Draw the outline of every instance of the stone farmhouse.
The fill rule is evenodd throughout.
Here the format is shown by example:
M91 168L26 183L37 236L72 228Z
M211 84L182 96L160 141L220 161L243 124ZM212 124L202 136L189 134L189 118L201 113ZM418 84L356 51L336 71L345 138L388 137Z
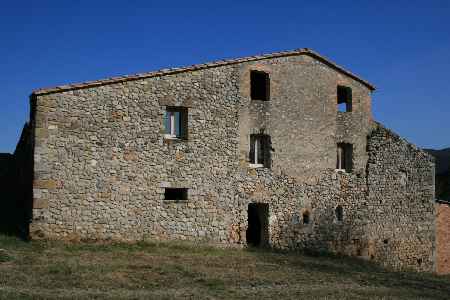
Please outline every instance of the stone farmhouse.
M140 240L145 239L202 241L225 246L264 246L282 249L325 251L366 258L395 269L409 268L421 271L450 272L449 206L435 200L434 161L429 155L372 119L371 94L375 89L371 84L309 49L296 50L228 60L37 90L30 95L31 114L14 155L18 166L25 218L30 238Z

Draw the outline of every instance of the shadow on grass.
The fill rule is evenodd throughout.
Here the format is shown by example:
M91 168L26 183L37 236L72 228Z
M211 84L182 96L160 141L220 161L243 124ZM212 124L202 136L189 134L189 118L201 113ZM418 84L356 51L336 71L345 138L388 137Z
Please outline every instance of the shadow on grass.
M420 273L413 271L394 271L386 269L376 263L367 261L359 258L355 258L327 253L298 253L283 251L253 248L249 248L245 251L254 255L257 259L266 262L278 264L279 266L286 265L303 270L311 275L311 277L319 275L329 279L341 279L350 280L357 283L362 286L378 288L386 288L390 290L399 289L416 297L428 297L436 299L449 299L450 291L450 276L440 276L429 273Z
M450 277L411 272L392 272L368 261L324 253L308 254L257 248L237 249L227 249L215 248L206 244L186 242L166 242L144 241L136 243L103 243L95 242L71 243L56 241L33 241L26 243L16 238L0 236L0 249L4 248L14 258L13 265L17 278L27 278L26 272L18 271L24 269L34 274L41 274L35 280L34 286L65 288L92 288L104 290L115 289L133 290L137 288L164 292L188 289L193 293L209 295L215 298L251 297L253 292L270 298L279 292L288 297L296 294L316 296L323 295L333 298L358 298L362 299L374 296L379 297L448 299L450 292Z

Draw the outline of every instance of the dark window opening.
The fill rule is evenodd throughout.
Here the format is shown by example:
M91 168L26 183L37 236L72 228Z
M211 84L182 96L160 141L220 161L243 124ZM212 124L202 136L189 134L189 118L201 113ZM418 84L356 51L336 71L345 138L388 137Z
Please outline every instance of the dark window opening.
M165 189L164 198L166 200L188 200L188 189L186 188L167 188Z
M187 139L188 129L188 109L185 107L167 107L164 118L165 133L167 137L185 139Z
M342 86L338 86L337 89L337 97L338 111L341 112L351 112L352 110L352 89L349 87Z
M342 220L343 222L343 207L340 205L338 205L335 210L336 217L337 221L341 222Z
M338 143L337 146L337 158L336 169L339 170L344 170L347 172L351 172L353 167L353 146L352 144L342 143Z
M384 244L388 244L389 240L388 239L384 239L383 242Z
M250 143L249 162L254 165L267 168L271 168L271 139L269 135L259 134L254 134L250 136Z
M310 223L310 215L308 211L305 211L302 215L303 224L305 224L306 225Z
M251 96L251 100L260 100L267 101L269 100L270 88L270 81L269 74L264 72L258 71L251 71L250 74Z
M268 204L262 203L250 203L248 206L248 227L246 232L246 236L247 244L253 246L268 246L269 242L268 223L269 208Z

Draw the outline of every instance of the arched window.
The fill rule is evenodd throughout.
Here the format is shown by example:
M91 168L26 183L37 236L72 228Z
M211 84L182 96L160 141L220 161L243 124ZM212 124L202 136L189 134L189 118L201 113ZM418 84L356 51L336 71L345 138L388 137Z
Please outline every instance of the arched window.
M335 210L335 213L337 221L341 222L342 220L343 222L343 207L340 205L338 205Z

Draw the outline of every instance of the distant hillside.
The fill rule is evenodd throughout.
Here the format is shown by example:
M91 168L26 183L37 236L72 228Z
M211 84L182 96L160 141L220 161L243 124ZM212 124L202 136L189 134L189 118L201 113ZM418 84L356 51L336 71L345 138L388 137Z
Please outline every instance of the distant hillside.
M450 201L450 148L446 148L441 150L427 149L423 149L427 152L435 157L436 161L436 195L437 199Z

